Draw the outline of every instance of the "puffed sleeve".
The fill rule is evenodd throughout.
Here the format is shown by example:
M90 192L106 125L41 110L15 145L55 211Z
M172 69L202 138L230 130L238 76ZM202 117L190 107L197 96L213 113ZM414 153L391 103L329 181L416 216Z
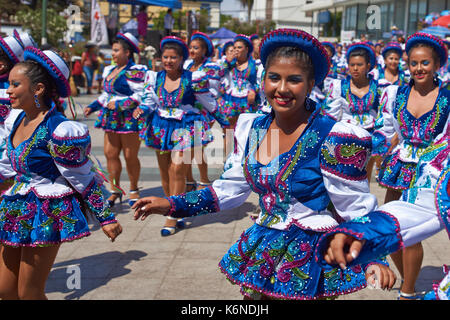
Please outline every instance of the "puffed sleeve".
M322 173L325 186L332 202L338 214L346 221L356 217L362 216L376 209L377 207L377 198L370 193L369 184L367 178L366 166L371 154L371 136L366 130L351 124L337 122L333 127L322 145L319 156L320 162L320 168Z
M127 83L132 92L132 94L124 98L118 98L114 99L115 101L116 108L121 109L131 109L141 105L142 93L144 89L144 84L146 73L148 69L145 65L133 65L126 71L125 75Z
M159 103L159 100L156 94L156 84L157 72L151 71L153 70L148 70L145 75L143 91L142 92L141 103L139 107L143 110L145 114L149 114L156 109Z
M243 204L251 193L250 187L245 177L243 167L243 163L245 155L245 150L253 121L257 117L262 115L254 114L241 114L237 122L234 138L235 140L235 149L228 157L224 166L224 171L219 179L214 181L212 186L199 190L180 195L168 197L171 204L171 208L168 215L174 217L184 217L193 216L226 210L238 207Z
M23 111L16 109L11 109L11 110L3 125L1 126L2 142L3 149L0 155L0 183L3 183L9 181L17 174L10 164L10 160L7 154L6 147L7 142L8 144L8 139L13 127L14 123L19 115Z
M342 120L342 116L344 105L348 104L346 100L341 96L341 80L335 79L329 83L328 92L326 95L324 103L322 103L321 108L321 113L329 116L338 121Z
M109 95L104 90L97 99L87 106L93 111L91 112L95 112L105 107L106 107L108 100ZM107 76L111 73L115 66L111 65L106 67L105 66L102 76L104 82L107 77Z
M57 126L52 134L48 146L54 162L62 175L70 184L82 197L90 211L92 212L101 225L104 225L116 222L115 216L111 211L108 205L101 189L103 180L100 179L93 168L93 164L89 157L91 146L91 138L86 125L73 121L64 121Z
M192 87L194 91L195 96L197 100L218 122L222 127L229 126L229 123L225 116L220 112L218 107L218 103L216 99L213 95L210 90L208 77L205 72L200 71L196 71L192 73Z
M390 85L385 88L382 93L380 103L378 114L375 123L375 129L373 133L372 144L372 155L385 156L388 150L392 140L395 135L396 131L394 125L395 121L395 117L393 113L393 110L397 94L398 86L394 85Z

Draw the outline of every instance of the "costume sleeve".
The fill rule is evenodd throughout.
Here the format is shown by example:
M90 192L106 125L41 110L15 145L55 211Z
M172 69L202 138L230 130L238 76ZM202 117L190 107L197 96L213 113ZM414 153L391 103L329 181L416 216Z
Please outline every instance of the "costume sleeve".
M94 215L101 225L104 225L116 222L115 216L111 211L108 205L101 189L103 180L94 172L92 163L89 157L91 146L91 138L86 125L73 121L64 121L57 126L52 134L48 146L54 162L62 175L78 193L80 193L88 208Z
M116 108L122 109L131 109L136 107L141 104L142 97L142 93L144 89L144 82L146 74L147 67L143 65L133 65L130 69L126 71L125 75L127 83L129 87L133 93L129 96L124 98L118 98L114 99Z
M196 71L192 73L192 88L193 86L195 96L198 101L218 122L222 126L228 126L229 123L225 116L220 112L218 107L218 103L216 99L211 92L210 89L208 77L204 72L200 71Z
M171 204L171 208L168 215L174 217L184 217L193 216L226 210L238 207L243 204L251 193L250 187L245 177L243 167L243 163L245 155L245 150L249 134L254 118L261 115L253 114L241 114L237 122L234 138L235 140L235 149L228 157L224 166L224 171L219 179L214 181L210 187L197 191L190 192L182 195L168 197Z
M328 93L326 94L325 101L322 105L322 113L329 116L338 121L342 120L343 106L348 104L346 100L341 96L341 80L335 79L330 84L328 88Z
M89 103L88 107L91 108L92 112L95 112L101 109L106 107L108 101L109 95L110 94L106 93L103 89L103 91L99 97L94 101L90 104ZM105 67L102 75L103 83L107 77L111 72L114 68L114 66L107 66L108 67Z
M149 114L156 109L159 103L159 100L156 94L156 83L157 73L153 71L149 70L146 73L145 77L143 90L142 92L141 103L139 107L143 110L145 114Z
M323 176L324 184L328 192L330 198L339 216L346 221L356 217L362 216L376 209L377 205L377 198L370 191L367 176L366 166L371 154L371 136L367 131L357 126L341 122L337 122L332 129L322 145L319 156L320 164L320 168Z
M395 135L396 131L394 125L395 121L395 117L393 113L393 110L397 94L398 86L394 85L391 85L382 90L380 104L377 117L375 123L375 129L373 133L372 143L373 155L384 156L387 152L391 143L391 141Z
M438 176L436 185L431 187L425 186L417 190L416 199L422 198L421 201L409 202L404 199L390 202L380 206L377 210L366 215L341 224L336 228L324 234L319 241L316 253L316 260L323 266L327 265L322 254L327 247L329 237L337 233L343 233L351 236L358 240L364 240L365 243L357 259L349 265L364 263L412 245L431 237L445 228L450 236L450 221L448 215L450 211L450 196L447 189L450 178L450 167L447 161L447 166L441 172L436 170Z

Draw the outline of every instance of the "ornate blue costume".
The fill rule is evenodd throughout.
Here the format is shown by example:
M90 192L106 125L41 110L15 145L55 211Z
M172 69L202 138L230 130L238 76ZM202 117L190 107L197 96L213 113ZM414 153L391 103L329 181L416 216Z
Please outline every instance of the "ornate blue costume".
M52 245L80 238L90 234L86 217L88 210L94 214L97 219L102 225L116 222L114 215L106 205L103 198L101 187L103 180L92 171L92 163L89 159L90 147L90 137L86 125L68 120L53 107L46 115L31 137L14 147L11 141L17 128L25 116L24 112L20 113L14 122L11 133L8 139L6 152L7 156L3 158L0 164L0 175L2 180L13 179L13 184L10 189L5 192L0 207L0 242L10 246L39 246Z

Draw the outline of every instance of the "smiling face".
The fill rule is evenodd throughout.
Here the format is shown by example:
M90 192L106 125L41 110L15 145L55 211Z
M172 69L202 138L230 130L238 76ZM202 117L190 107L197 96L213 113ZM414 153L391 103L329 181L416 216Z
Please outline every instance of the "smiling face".
M389 51L386 56L385 61L386 68L387 68L392 71L396 71L398 68L399 63L400 61L400 57L398 53L394 52L389 53Z
M439 68L439 62L434 55L433 49L425 46L419 46L421 47L412 48L408 55L409 70L413 79L416 84L429 84L433 82L434 76L436 72Z
M183 57L177 53L178 52L174 49L165 49L162 54L162 63L163 67L166 72L172 72L181 70L183 62Z
M295 117L305 111L304 106L305 100L311 91L314 85L314 80L308 79L308 75L306 71L302 69L298 61L295 57L280 57L278 58L274 58L268 67L265 75L264 90L267 98L275 113L291 115Z
M206 53L207 49L205 48L200 40L194 39L196 40L191 41L190 45L189 46L189 50L190 58L194 60L202 60L206 55Z
M9 87L6 92L9 96L12 109L26 109L34 104L34 92L33 92L30 80L26 75L26 68L20 65L16 65L11 71L9 75Z
M12 61L9 58L3 51L0 47L0 75L3 75L9 73L13 65Z

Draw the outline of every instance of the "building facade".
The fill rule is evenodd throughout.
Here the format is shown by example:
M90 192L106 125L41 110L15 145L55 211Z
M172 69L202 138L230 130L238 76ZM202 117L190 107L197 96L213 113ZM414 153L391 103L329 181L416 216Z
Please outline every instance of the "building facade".
M304 29L309 28L312 20L312 14L303 10L303 7L312 1L308 0L254 0L251 18L252 21L264 20L272 20L276 23L276 28L291 28Z
M309 31L314 35L318 36L320 32L320 24L317 19L321 13L327 11L342 11L342 20L341 37L348 37L348 34L353 34L355 38L360 38L362 34L367 35L369 39L389 39L393 27L404 33L405 37L415 32L421 28L420 20L432 12L439 13L450 8L450 0L394 0L396 1L380 0L314 0L309 4L305 5L303 9L312 14L314 18Z

